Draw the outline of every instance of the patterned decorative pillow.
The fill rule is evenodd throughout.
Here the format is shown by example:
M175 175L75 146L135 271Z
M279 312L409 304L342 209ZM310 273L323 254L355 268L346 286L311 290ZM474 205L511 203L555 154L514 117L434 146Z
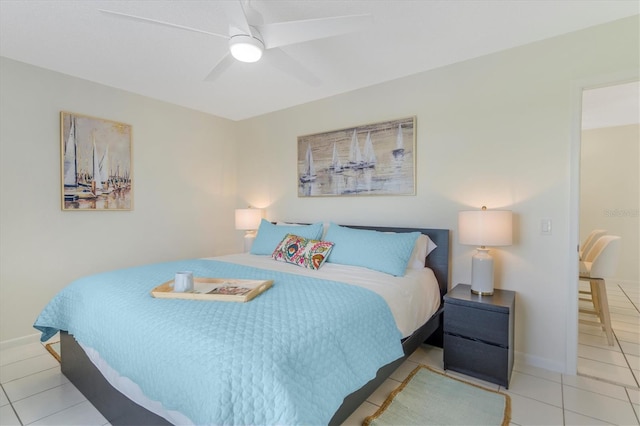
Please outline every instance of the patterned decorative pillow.
M322 241L309 239L293 234L287 234L274 251L272 255L273 259L280 261L315 270L319 269L328 257L334 245L333 243L326 241Z

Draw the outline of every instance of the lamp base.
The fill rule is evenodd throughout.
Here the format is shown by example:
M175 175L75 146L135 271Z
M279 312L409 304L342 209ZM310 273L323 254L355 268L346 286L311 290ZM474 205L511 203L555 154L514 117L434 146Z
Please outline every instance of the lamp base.
M256 231L246 231L244 237L244 252L246 253L250 252L254 241L256 236Z
M479 247L472 258L472 269L471 292L477 295L492 295L494 290L493 286L494 282L493 267L493 258L488 254L489 250L483 247Z
M489 296L493 295L493 290L486 292L476 290L472 289L471 288L471 293L474 294L481 296Z

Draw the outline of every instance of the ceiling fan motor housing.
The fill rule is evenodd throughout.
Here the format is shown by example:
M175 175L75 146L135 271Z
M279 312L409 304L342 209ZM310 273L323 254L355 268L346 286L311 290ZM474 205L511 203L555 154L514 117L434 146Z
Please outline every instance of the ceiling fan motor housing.
M264 43L257 37L245 34L233 35L229 40L229 46L232 56L239 61L251 63L256 62L261 59L264 49Z

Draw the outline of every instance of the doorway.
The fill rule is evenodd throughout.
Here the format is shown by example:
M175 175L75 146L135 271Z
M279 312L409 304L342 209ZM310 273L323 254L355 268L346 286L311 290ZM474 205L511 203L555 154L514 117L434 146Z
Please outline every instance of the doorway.
M639 252L638 206L640 157L639 148L640 84L638 81L583 90L579 164L579 241L583 241L592 229L606 229L608 234L621 236L621 252L616 275L607 280L607 292L614 334L614 345L610 347L601 327L578 323L577 373L630 387L640 387L640 289L638 264ZM588 282L580 281L578 289L585 290L589 288ZM579 307L592 307L590 301L579 301ZM594 319L591 315L579 313L579 319Z

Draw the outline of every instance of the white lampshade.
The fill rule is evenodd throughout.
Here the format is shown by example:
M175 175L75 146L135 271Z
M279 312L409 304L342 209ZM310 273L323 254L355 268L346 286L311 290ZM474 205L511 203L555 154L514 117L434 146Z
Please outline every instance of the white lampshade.
M512 212L504 210L488 210L467 211L459 212L458 224L459 240L460 244L466 245L483 246L507 246L512 244Z
M471 289L472 293L483 295L493 295L494 273L493 258L489 255L489 251L485 246L506 246L512 244L512 212L503 210L488 210L483 206L482 210L459 212L458 223L459 240L460 244L477 246L477 251L472 260L472 268Z
M235 209L235 228L238 230L245 230L244 243L244 249L246 253L250 251L254 240L256 236L256 231L259 227L263 216L263 209L247 208L245 209Z
M235 209L235 229L240 230L245 230L250 231L258 229L263 215L263 209L245 208L247 209Z
M229 43L230 52L234 58L240 61L249 63L256 62L261 58L264 48L263 42L257 38L247 35L237 35L230 38Z

